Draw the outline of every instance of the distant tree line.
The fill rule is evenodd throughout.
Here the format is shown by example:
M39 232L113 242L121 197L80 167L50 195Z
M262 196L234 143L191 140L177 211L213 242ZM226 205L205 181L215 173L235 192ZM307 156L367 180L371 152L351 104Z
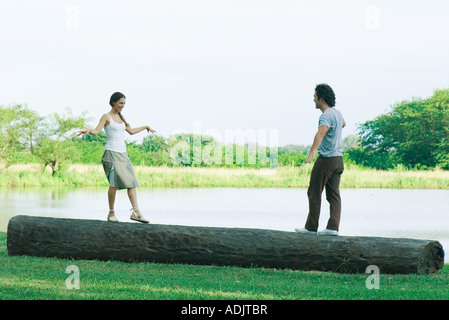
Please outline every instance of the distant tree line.
M9 166L15 163L41 163L46 167L50 167L53 174L57 174L70 163L99 164L107 141L106 133L102 132L95 136L91 135L76 136L77 131L88 126L91 119L87 118L87 112L75 116L68 107L60 114L54 113L46 117L42 117L35 111L22 104L15 104L7 106L0 106L0 159ZM141 143L127 142L127 151L135 165L154 166L215 166L265 168L281 165L299 165L306 159L304 154L311 147L297 146L290 146L274 148L252 144L229 144L222 146L220 142L210 136L181 133L183 134L174 134L167 138L157 135L148 135L144 137Z
M399 165L412 169L428 169L437 167L449 170L449 90L435 90L433 96L427 99L415 98L410 101L403 101L392 106L392 110L358 126L357 135L349 135L343 140L344 162L384 170L395 168ZM87 116L87 111L75 117L69 107L61 114L54 113L44 118L35 111L22 104L14 104L7 106L0 106L0 158L8 165L16 163L42 163L45 167L49 166L55 175L69 163L99 164L107 139L105 133L101 132L95 136L90 135L76 136L77 130L85 128L91 120ZM174 134L167 138L157 135L146 135L140 143L127 141L127 150L135 165L154 166L216 166L261 168L281 166L302 166L310 150L310 146L296 145L289 145L273 148L251 144L231 144L223 145L212 137L190 134Z

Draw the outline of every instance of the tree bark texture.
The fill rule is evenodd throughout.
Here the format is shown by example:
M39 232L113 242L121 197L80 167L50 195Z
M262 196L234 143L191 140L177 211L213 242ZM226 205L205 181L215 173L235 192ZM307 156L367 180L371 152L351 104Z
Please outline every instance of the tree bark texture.
M365 273L368 266L373 265L377 266L381 273L398 274L416 273L421 274L435 273L444 266L444 251L439 241L395 238L344 236L321 236L262 229L205 227L129 223L26 216L14 216L9 223L7 233L7 247L9 255L23 255L79 259L113 260L129 262L145 262L252 267L283 268L302 270L312 270L348 273Z

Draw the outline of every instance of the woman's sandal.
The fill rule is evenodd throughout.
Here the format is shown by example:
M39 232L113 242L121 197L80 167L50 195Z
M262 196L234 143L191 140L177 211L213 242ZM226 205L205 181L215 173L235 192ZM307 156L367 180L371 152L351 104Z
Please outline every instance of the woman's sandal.
M108 221L113 222L119 222L115 215L110 216L110 214L107 219ZM114 209L110 209L109 212L109 213L114 212Z
M147 221L143 216L141 218L137 215L135 211L140 209L138 208L131 208L131 214L130 219L133 220L144 223L149 223L148 219Z

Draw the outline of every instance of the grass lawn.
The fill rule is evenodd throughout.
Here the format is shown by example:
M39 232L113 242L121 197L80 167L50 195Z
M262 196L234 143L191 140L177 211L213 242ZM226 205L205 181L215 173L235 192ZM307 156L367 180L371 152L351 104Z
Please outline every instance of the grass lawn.
M369 274L341 274L329 272L323 272L270 269L264 268L248 268L146 263L128 263L29 257L25 256L8 256L6 246L6 232L0 234L0 299L21 300L97 299L122 300L148 299L155 300L217 300L221 299L230 300L290 300L294 299L331 300L370 300L374 299L399 300L449 299L449 265L446 264L438 274L428 275L380 275L380 289L367 289L366 281ZM68 289L65 280L74 273L66 273L66 268L74 264L79 270L79 289Z

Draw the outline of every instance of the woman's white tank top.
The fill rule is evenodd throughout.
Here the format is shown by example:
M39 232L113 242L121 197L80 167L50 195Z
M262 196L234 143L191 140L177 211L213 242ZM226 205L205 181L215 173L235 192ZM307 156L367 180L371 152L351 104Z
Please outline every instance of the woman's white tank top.
M125 141L124 135L125 131L125 123L120 124L114 121L108 113L108 115L110 120L109 125L104 127L105 132L107 136L108 140L105 147L105 150L108 150L122 153L127 151Z

